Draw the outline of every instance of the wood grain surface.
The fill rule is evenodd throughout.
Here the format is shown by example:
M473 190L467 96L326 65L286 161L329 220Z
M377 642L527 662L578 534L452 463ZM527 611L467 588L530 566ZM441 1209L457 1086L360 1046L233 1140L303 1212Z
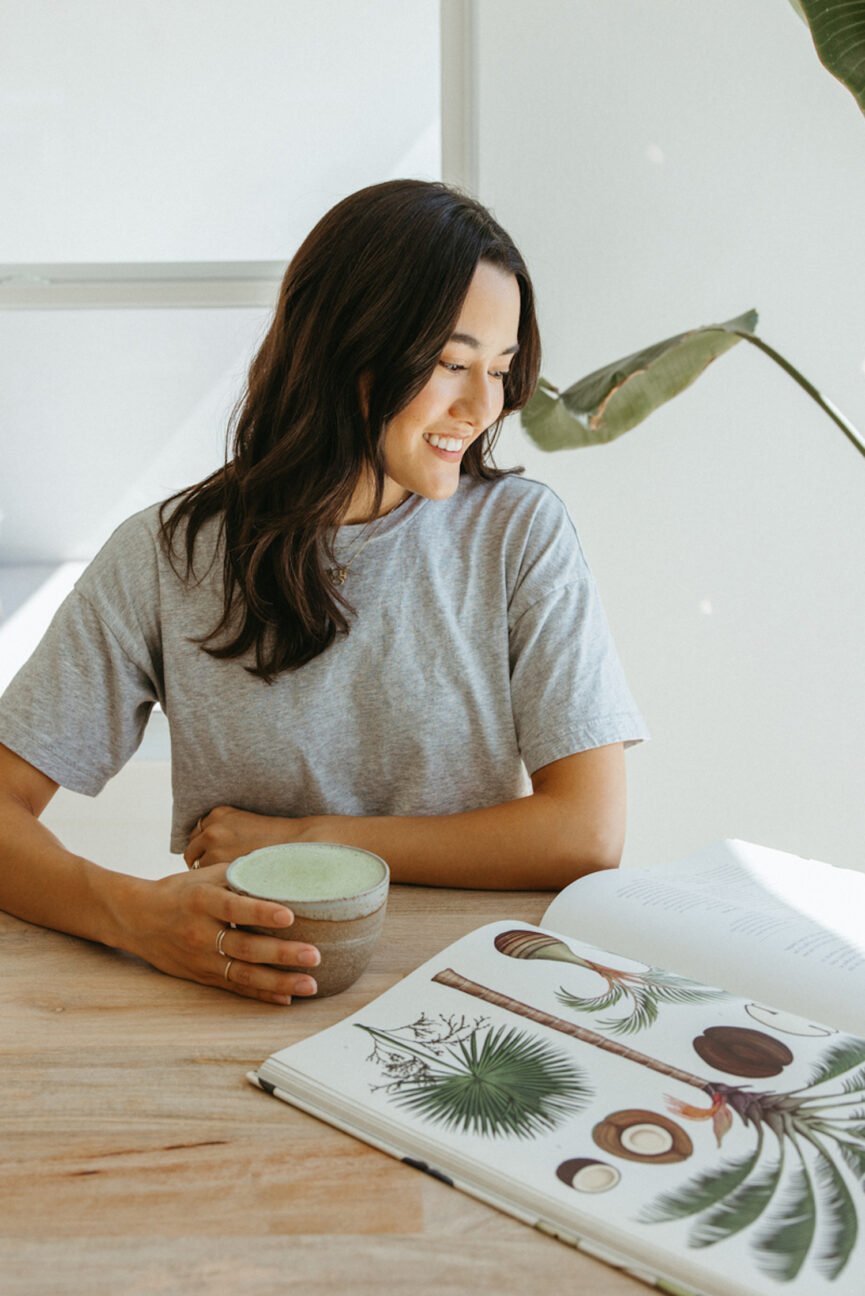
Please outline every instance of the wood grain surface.
M632 1296L645 1286L249 1087L244 1074L271 1053L359 1009L437 951L483 922L503 918L537 923L550 897L542 894L473 892L394 886L384 936L367 973L347 993L277 1008L165 976L133 957L0 915L0 1058L3 1070L0 1180L0 1289L8 1296L79 1293L100 1296L306 1291L364 1296L561 1291Z

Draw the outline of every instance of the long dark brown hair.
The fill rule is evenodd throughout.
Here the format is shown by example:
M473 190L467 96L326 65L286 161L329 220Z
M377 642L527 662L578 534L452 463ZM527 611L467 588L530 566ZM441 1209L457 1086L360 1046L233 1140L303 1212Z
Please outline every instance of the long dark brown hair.
M251 365L245 389L229 420L226 463L206 479L171 496L160 507L161 537L172 564L175 538L185 522L186 580L194 575L195 536L209 519L218 516L223 547L224 608L221 620L210 633L193 640L215 658L241 657L254 645L256 666L245 668L270 684L281 672L304 665L348 630L352 607L327 577L335 532L361 479L376 483L372 517L380 510L386 480L382 444L384 428L424 388L452 332L478 262L488 262L516 276L520 290L519 349L505 381L503 414L464 454L460 471L488 481L510 472L495 467L491 454L505 415L524 406L538 382L540 346L531 281L520 252L485 207L469 195L442 183L403 179L373 185L343 199L319 221L293 257L283 279L273 321ZM234 635L218 646L206 647L224 630ZM359 390L360 375L366 375L365 410Z

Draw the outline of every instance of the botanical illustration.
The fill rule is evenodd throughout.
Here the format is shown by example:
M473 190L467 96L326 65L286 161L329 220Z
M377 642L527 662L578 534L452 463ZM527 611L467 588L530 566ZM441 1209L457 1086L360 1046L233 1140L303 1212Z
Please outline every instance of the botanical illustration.
M834 1029L821 1024L805 1021L801 1017L764 1005L752 1002L745 1005L745 1010L754 1020L771 1027L774 1031L809 1038L825 1037L837 1033Z
M592 1131L593 1140L599 1148L620 1158L647 1164L668 1164L682 1161L693 1155L693 1143L682 1126L665 1115L651 1110L630 1108L613 1112L595 1125Z
M719 1147L736 1118L753 1134L753 1146L747 1155L702 1171L678 1189L663 1195L644 1210L641 1220L647 1224L696 1216L688 1241L692 1247L705 1247L750 1229L757 1263L770 1277L783 1282L794 1279L812 1252L817 1269L828 1279L836 1278L845 1268L858 1236L857 1210L844 1169L865 1187L865 1040L842 1035L818 1060L805 1086L787 1092L761 1091L700 1076L640 1053L621 1043L472 981L449 968L433 976L434 981L531 1020L699 1090L709 1099L705 1108L668 1097L669 1109L681 1120L710 1121Z
M368 1060L377 1063L386 1078L384 1085L374 1086L414 1113L455 1130L492 1136L532 1137L553 1128L584 1107L592 1095L583 1071L562 1053L546 1043L514 1028L490 1029L489 1019L442 1016L433 1020L423 1014L413 1023L390 1031L359 1025L374 1041Z
M556 1177L567 1186L580 1192L596 1194L609 1191L617 1186L621 1180L621 1174L618 1169L608 1162L601 1161L596 1158L579 1157L569 1159L559 1164L556 1170Z
M614 968L579 956L564 942L541 932L520 929L501 933L495 939L495 947L501 953L513 958L549 960L577 965L597 974L606 982L606 990L593 997L579 997L562 988L557 995L559 1002L578 1012L605 1012L620 1005L627 1010L624 1015L598 1020L598 1028L613 1034L633 1034L652 1025L657 1020L661 1004L699 1003L728 998L727 993L652 966L644 972L630 972Z

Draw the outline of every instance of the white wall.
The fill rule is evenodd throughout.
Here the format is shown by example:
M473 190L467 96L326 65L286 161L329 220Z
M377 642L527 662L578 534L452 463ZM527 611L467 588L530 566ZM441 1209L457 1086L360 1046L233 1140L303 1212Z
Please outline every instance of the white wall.
M332 0L311 6L306 0L141 0L123 6L108 0L32 0L0 10L0 262L287 262L310 228L335 201L366 184L406 174L435 179L440 173L439 10L437 0ZM222 460L225 424L269 315L267 309L0 310L0 565L89 559L123 517L205 475Z
M800 367L861 429L865 428L865 122L851 97L819 66L806 30L785 0L693 4L693 0L544 0L528 18L523 0L479 0L478 15L479 194L516 238L532 270L540 302L546 376L560 387L643 344L758 307L761 335ZM500 463L521 462L566 499L594 567L633 690L649 721L654 741L629 754L630 814L626 861L640 863L679 856L720 836L734 836L840 864L865 866L865 688L865 462L823 413L772 363L743 343L676 400L612 446L546 455L534 449L513 419L501 441Z
M367 183L429 168L438 128L438 3L429 0L330 0L312 5L306 0L140 0L128 5L109 0L27 0L26 4L5 4L0 15L0 128L5 198L0 211L0 260L26 262L287 260L294 246L332 202Z

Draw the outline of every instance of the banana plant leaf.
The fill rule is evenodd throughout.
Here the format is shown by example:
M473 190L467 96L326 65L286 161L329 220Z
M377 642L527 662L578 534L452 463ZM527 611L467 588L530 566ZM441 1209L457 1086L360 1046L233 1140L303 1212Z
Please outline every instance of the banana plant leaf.
M701 327L664 340L591 373L561 393L542 377L537 389L521 413L522 424L529 437L544 451L591 446L611 441L639 424L651 413L693 383L712 361L738 343L743 333L754 333L758 313L752 310L725 323Z
M861 110L865 113L865 3L861 0L789 0L809 27L818 56L823 65L852 93Z

